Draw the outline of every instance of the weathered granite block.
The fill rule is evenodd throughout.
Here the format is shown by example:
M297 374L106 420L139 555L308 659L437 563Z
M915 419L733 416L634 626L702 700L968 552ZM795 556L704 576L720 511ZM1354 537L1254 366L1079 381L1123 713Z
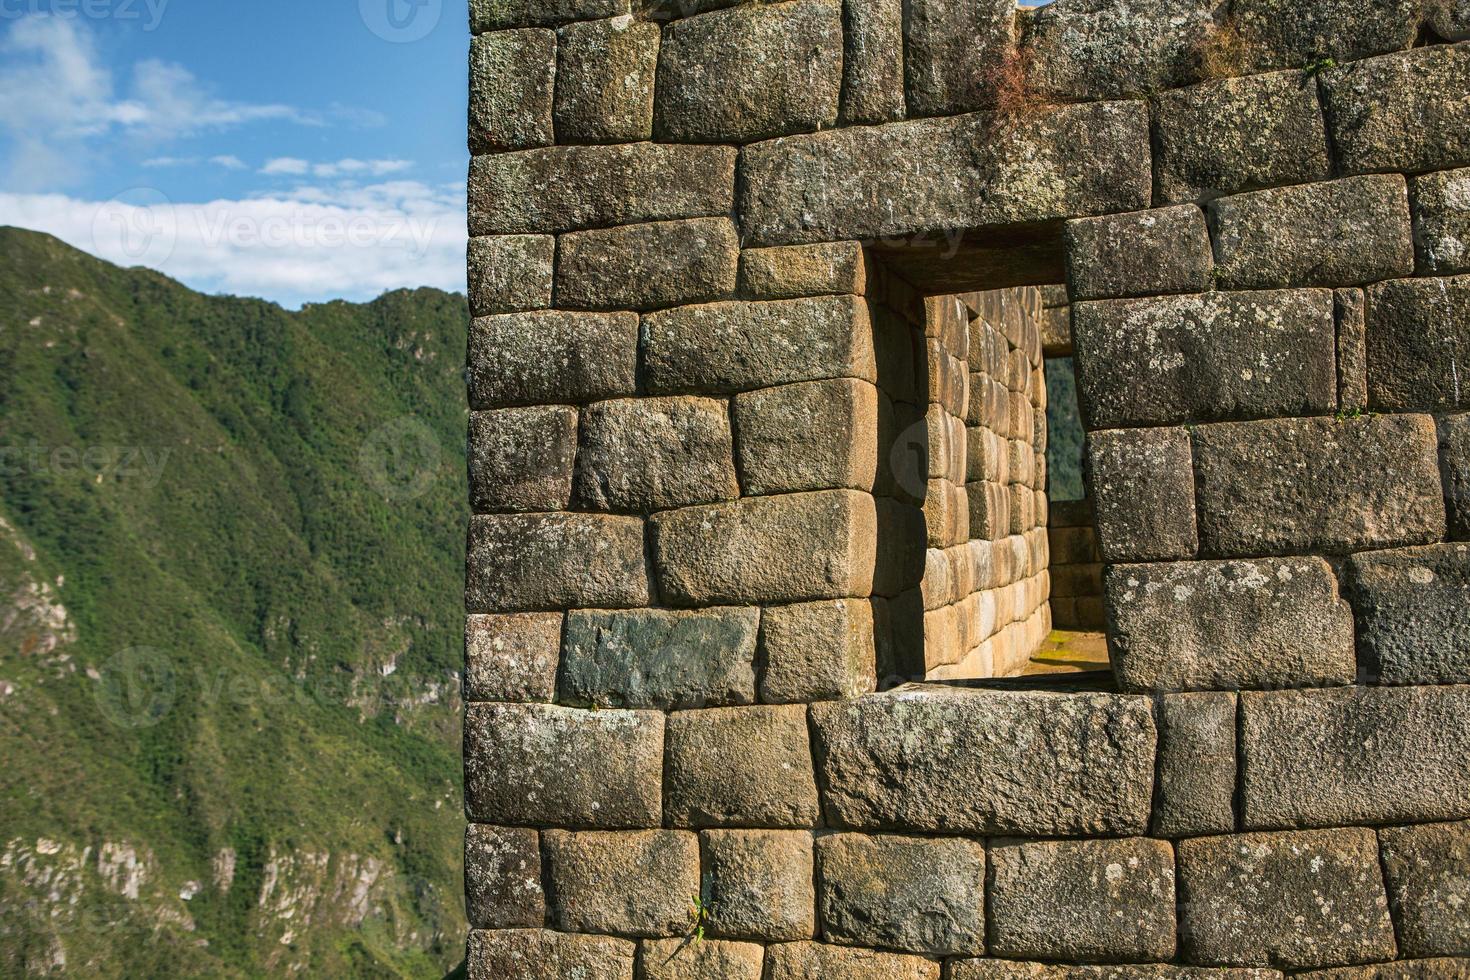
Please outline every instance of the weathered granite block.
M689 902L701 886L698 836L692 833L668 830L571 832L550 829L543 834L547 868L549 918L560 931L638 936L682 936L690 926Z
M1182 893L1180 935L1183 957L1194 963L1312 968L1394 959L1396 946L1372 829L1350 829L1212 837L1181 841L1177 846Z
M760 649L764 667L760 682L760 701L767 703L805 703L813 701L859 697L876 689L876 654L872 605L867 600L835 600L769 607L761 612Z
M794 0L784 3L746 5L674 22L666 28L660 53L654 127L660 139L675 142L747 142L832 126L836 122L842 75L843 39L841 0Z
M1146 691L1350 684L1356 677L1352 610L1339 596L1336 578L1325 559L1299 558L1188 562L1110 566L1105 577L1113 667L1123 690Z
M1422 20L1422 3L1417 0L1376 0L1370 4L1355 0L1321 0L1305 8L1285 0L1234 0L1229 10L1240 33L1251 40L1246 50L1245 67L1252 71L1300 67L1321 59L1352 61L1413 46Z
M560 22L618 16L629 12L629 0L469 0L471 32L476 34L510 27L555 25Z
M802 942L769 946L767 980L811 980L818 977L824 980L939 980L941 967L938 962L917 956L848 948L812 942Z
M1198 549L1195 515L1194 486L1189 433L1182 428L1110 430L1090 433L1087 440L1091 471L1091 488L1096 518L1096 540L1106 561L1157 561L1193 557Z
M740 495L733 460L733 443L725 401L692 397L622 399L596 403L584 410L576 478L578 505L592 509L645 512L688 505L734 499Z
M1423 175L1413 178L1411 185L1414 214L1414 229L1420 272L1442 275L1470 272L1470 167Z
M1298 980L1462 980L1470 971L1470 959L1435 958L1422 960L1413 960L1329 969L1296 974Z
M657 25L624 16L566 25L558 33L558 58L554 113L557 138L560 143L609 143L644 140L652 138L655 79L661 32Z
M1042 835L1125 834L1145 832L1152 793L1155 729L1147 698L1098 694L1057 694L907 687L851 701L817 703L810 708L822 774L824 808L830 824L837 828Z
M1036 957L1074 962L1170 960L1175 954L1175 892L1173 852L1168 842L1138 838L1115 840L1069 841L993 841L989 849L988 905L990 952L1016 958Z
M677 605L756 602L771 603L868 596L872 588L876 543L876 514L872 496L854 491L835 491L746 498L733 503L663 512L652 517L653 553L661 596Z
M1327 121L1340 172L1349 174L1381 170L1417 172L1470 165L1470 49L1460 45L1435 45L1325 70L1321 76Z
M554 700L562 627L562 613L526 613L505 615L471 615L466 617L464 695L465 701L550 702Z
M508 828L473 824L466 829L464 853L467 916L471 927L480 929L541 928L545 919L545 899L542 887L539 835L535 829Z
M772 942L812 939L816 932L813 843L809 831L759 830L707 830L701 833L704 859L703 896L710 906L709 930L716 935Z
M904 32L907 105L912 115L946 115L985 107L992 103L998 82L998 70L1014 44L1015 7L1006 0L909 0L905 5Z
M644 525L641 519L566 513L514 515L480 515L471 519L468 543L466 605L470 612L505 612L540 611L579 606L622 608L648 605L649 595L643 548Z
M1193 432L1198 518L1202 548L1207 555L1241 555L1319 553L1332 554L1437 541L1445 534L1444 505L1438 470L1433 419L1422 415L1392 415L1357 418L1286 419L1198 426Z
M903 46L904 25L903 0L846 0L843 6L845 35L842 95L840 118L844 124L875 124L902 118L905 111L905 88Z
M1346 824L1458 819L1470 816L1470 770L1463 761L1470 755L1470 687L1356 688L1317 691L1247 692L1241 695L1242 807L1245 827L1253 829L1298 826L1326 827Z
M481 823L600 827L647 827L662 823L661 788L663 768L664 714L654 711L585 711L549 705L471 704L466 708L464 745L467 815L471 821Z
M1373 407L1390 411L1421 410L1457 411L1470 403L1458 365L1462 361L1470 362L1470 275L1444 279L1401 279L1376 284L1368 289L1367 344L1369 401Z
M755 300L776 300L833 294L864 294L867 278L866 265L861 244L857 242L835 242L806 245L748 249L741 253L740 287L743 294Z
M469 238L467 255L469 304L472 316L477 317L493 314L543 309L551 305L555 240L553 236L515 235Z
M738 465L745 494L756 495L842 488L872 490L878 465L877 407L879 394L873 384L853 379L833 379L768 388L739 395L733 401Z
M569 505L577 437L577 410L563 406L534 406L471 413L469 420L468 463L471 505L476 512L511 511L562 511Z
M1354 555L1349 559L1351 595L1358 622L1359 646L1364 656L1364 667L1369 676L1384 684L1437 684L1470 682L1470 544L1448 544Z
M1157 3L1138 0L1076 1L1038 8L1026 27L1024 47L1031 60L1028 82L1039 91L1064 101L1127 97L1177 87L1195 80L1195 55L1212 31L1217 0L1166 0Z
M843 833L821 838L816 844L820 904L824 938L837 944L892 949L936 956L983 953L985 933L984 891L986 855L983 843L956 838L937 839Z
M717 303L678 308L643 317L647 386L653 394L692 391L707 394L728 394L788 383L844 377L876 381L872 335L866 306L859 298L842 296L767 302Z
M667 742L667 817L674 825L684 827L749 826L803 828L815 825L820 816L804 707L797 705L720 708L679 712L669 715Z
M557 302L560 307L572 309L612 310L625 309L642 310L722 299L735 290L740 249L733 224L728 218L704 218L626 226L566 234L560 237L556 277Z
M1213 263L1210 240L1202 211L1192 204L1174 207L1067 221L1065 231L1069 283L1072 300L1135 297L1169 293L1200 292L1211 288Z
M1449 41L1463 41L1470 40L1470 0L1431 0L1428 11L1430 27L1439 37Z
M541 232L560 232L585 228L727 214L732 205L736 151L728 147L635 143L610 146L559 146L472 158L469 179L469 224L471 236Z
M512 976L520 980L567 980L570 976L583 980L632 980L636 947L633 942L602 936L570 935L539 929L493 931L471 930L468 943L467 976L472 980L503 980Z
M1153 833L1159 837L1175 838L1232 832L1235 828L1234 799L1237 769L1236 754L1237 695L1230 693L1187 693L1163 696L1157 703L1159 750Z
M693 611L648 610L612 611L573 611L567 615L565 639L561 658L560 701L565 704L611 707L676 709L751 703L755 700L755 652L760 611L754 608L716 608Z
M1346 413L1366 411L1369 403L1367 372L1366 327L1366 311L1365 294L1362 289L1335 289L1334 294L1334 307L1337 326L1338 382L1339 410Z
M551 30L529 29L488 33L472 38L470 50L469 148L472 155L545 146L553 142L552 105L556 58L556 34Z
M708 939L690 943L682 939L644 940L641 944L641 980L761 980L765 950L760 945Z
M1158 140L1155 174L1160 200L1170 203L1199 200L1264 187L1328 179L1331 167L1315 79L1298 70L1213 81L1160 94L1153 102L1154 131Z
M1444 823L1381 829L1378 833L1391 910L1398 925L1400 952L1404 957L1428 957L1460 954L1470 949L1470 866L1470 823Z
M1083 302L1072 305L1073 337L1077 360L1079 393L1089 429L1328 412L1336 407L1335 331L1331 291L1317 289L1250 292L1214 292L1167 297Z
M1107 965L1064 965L1022 962L1011 960L956 960L951 968L951 980L1283 980L1283 974L1273 969L1210 968L1153 964Z
M489 409L522 404L579 402L634 394L636 386L638 319L633 313L580 313L547 310L484 316L472 321L469 333L468 376L470 406L474 409Z
M1451 537L1457 540L1470 540L1470 413L1441 416L1437 421L1440 465L1449 521Z
M1340 180L1259 191L1220 199L1210 205L1211 228L1215 244L1217 282L1223 289L1255 289L1301 286L1346 286L1412 274L1415 259L1406 180L1399 174L1356 176Z

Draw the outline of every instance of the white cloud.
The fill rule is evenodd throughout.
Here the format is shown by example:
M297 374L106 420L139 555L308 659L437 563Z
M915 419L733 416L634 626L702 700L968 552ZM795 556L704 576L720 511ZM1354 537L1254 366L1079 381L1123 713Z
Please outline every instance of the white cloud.
M296 158L284 157L269 160L261 170L261 174L274 175L306 175L310 169L309 161Z
M316 163L292 157L270 159L261 170L261 174L277 176L304 176L308 174L325 179L366 177L379 178L403 172L412 168L412 161L392 159L364 160L348 158L333 162L320 162Z
M239 170L248 169L244 161L234 155L218 155L210 158L210 163L223 168L233 170Z

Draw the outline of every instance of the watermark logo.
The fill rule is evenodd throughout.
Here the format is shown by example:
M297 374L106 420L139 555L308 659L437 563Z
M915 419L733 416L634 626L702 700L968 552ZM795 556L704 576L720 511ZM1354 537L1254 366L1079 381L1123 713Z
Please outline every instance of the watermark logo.
M386 499L397 501L412 500L428 492L437 478L443 462L442 446L434 430L419 418L403 417L391 421L374 430L363 443L359 453L359 469L368 484Z
M439 23L442 15L443 0L359 0L360 15L364 23L373 34L390 43L412 43L427 37Z
M143 32L152 32L160 26L170 0L0 0L0 20L18 19L34 16L49 16L65 20L81 19L96 20L112 20L126 22L140 22Z
M101 670L94 694L100 712L112 724L125 729L149 728L158 725L174 706L177 692L177 685L173 662L161 651L148 647L134 647L122 651L110 659Z
M177 245L179 233L177 214L171 201L162 192L150 187L137 187L129 190L99 205L93 219L91 233L96 254L156 268L167 262L172 256Z

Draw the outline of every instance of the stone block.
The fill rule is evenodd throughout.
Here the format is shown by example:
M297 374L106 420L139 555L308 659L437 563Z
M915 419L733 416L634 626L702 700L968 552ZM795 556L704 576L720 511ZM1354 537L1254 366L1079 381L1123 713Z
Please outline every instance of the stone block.
M1470 40L1470 3L1465 0L1431 0L1428 11L1428 24L1435 34L1448 41L1463 41Z
M938 962L917 956L856 949L811 942L802 942L769 946L767 980L810 980L817 977L823 980L939 980L941 967Z
M1258 289L1303 286L1347 286L1412 274L1415 260L1406 180L1399 174L1383 174L1258 191L1219 199L1210 205L1211 229L1214 234L1217 282L1222 289Z
M1190 962L1247 966L1273 965L1293 969L1333 966L1395 958L1395 937L1379 867L1376 840L1371 829L1347 829L1210 837L1182 841L1177 844L1180 882L1186 900L1181 909L1180 936L1183 957Z
M1336 289L1334 293L1334 307L1337 326L1338 384L1339 410L1348 413L1365 411L1368 407L1365 293L1360 289Z
M655 394L694 392L705 394L729 394L775 385L843 377L876 381L872 335L865 304L855 297L822 297L784 301L717 303L679 308L645 316L643 323L648 390Z
M547 29L522 29L488 33L472 38L470 50L469 149L473 155L545 146L555 142L552 119L553 90L556 67L556 33Z
M1332 173L1316 80L1297 70L1261 75L1223 79L1162 93L1153 102L1154 127L1159 141L1154 171L1160 199L1168 203L1194 201L1266 187L1326 180Z
M554 236L534 235L479 236L468 240L468 274L467 279L470 310L473 317L502 313L545 309L551 305L555 243Z
M497 824L602 827L645 827L662 823L661 791L663 767L664 714L654 711L585 711L549 705L471 704L466 708L464 745L467 815L472 822Z
M1234 796L1237 781L1236 744L1237 699L1234 693L1186 693L1163 696L1158 703L1159 753L1153 832L1158 837L1173 838L1229 833L1235 829Z
M561 236L556 278L557 302L561 308L604 310L630 309L643 310L723 299L734 292L740 251L733 223L726 218L704 218L634 225L572 233Z
M641 512L734 499L740 495L733 460L733 443L726 403L719 400L691 397L623 399L596 403L584 410L575 488L579 505L593 509Z
M866 288L867 273L862 245L857 242L835 242L744 250L741 255L740 287L743 294L755 300L777 300L836 294L862 295Z
M841 490L743 499L733 503L662 512L652 518L654 556L661 596L677 606L752 602L775 603L868 596L871 592L876 548L876 515L872 496L854 491Z
M1463 762L1470 753L1470 687L1367 688L1359 687L1316 691L1247 692L1241 695L1242 804L1244 825L1250 829L1460 819L1470 816L1470 771Z
M581 402L635 394L638 347L638 317L631 313L582 313L546 310L485 316L472 321L469 334L468 379L470 406L479 410L527 404Z
M558 142L566 144L631 142L652 139L654 91L661 32L657 25L625 16L566 25L558 33L558 59L554 114Z
M989 849L989 946L992 954L1017 958L1044 958L1073 962L1170 960L1175 954L1175 889L1173 852L1168 842L1138 838L1115 840L1067 841L993 841Z
M819 898L825 939L843 945L884 948L936 956L983 953L985 932L984 892L986 853L982 842L956 838L938 839L841 833L821 838L817 843Z
M1384 684L1429 684L1470 683L1470 548L1470 544L1447 544L1353 555L1349 560L1352 602L1357 616L1359 645L1364 657L1364 668L1369 676Z
M469 419L468 464L471 505L476 512L515 511L562 511L569 505L577 438L577 409L561 406L532 406L471 413Z
M1421 410L1457 411L1467 404L1458 366L1461 361L1470 362L1470 275L1444 279L1402 279L1375 284L1368 288L1367 369L1370 404L1375 408L1392 411Z
M937 228L959 229L1050 220L1148 207L1150 201L1148 115L1140 103L1094 103L1064 107L1035 117L1016 120L993 113L918 120L810 134L749 146L743 151L740 212L744 239L750 246L899 237ZM1081 144L1089 147L1089 165L1084 168L1063 165Z
M568 513L476 516L471 520L468 543L466 605L470 612L533 612L581 606L609 608L641 607L649 603L648 579L643 552L644 526L641 519Z
M1470 167L1422 175L1412 179L1412 198L1414 209L1414 230L1420 272L1440 275L1470 273Z
M792 0L786 3L744 5L672 23L665 30L660 54L654 127L661 140L690 143L709 142L741 143L829 127L836 123L842 76L843 41L842 12L840 0Z
M619 831L579 831L547 830L543 835L547 869L549 920L559 931L637 936L681 936L690 929L690 899L700 893L700 860L697 834L670 830Z
M570 976L583 980L632 980L636 947L633 942L602 936L570 935L539 929L493 931L471 930L468 942L467 973L469 980L501 980L512 977L522 980L567 980Z
M767 942L780 942L813 938L816 928L813 845L810 831L736 830L707 830L701 834L704 858L703 894L711 906L709 929L715 935Z
M1470 540L1470 414L1442 415L1437 421L1440 464L1451 537L1457 540Z
M514 27L529 26L547 26L569 21L611 17L629 13L629 0L470 0L470 25L474 34Z
M1098 694L1060 694L919 687L907 688L850 701L813 704L811 712L822 775L824 808L830 825L841 829L1032 835L1130 834L1145 833L1152 794L1155 729L1148 698Z
M1074 300L1149 296L1158 294L1200 292L1211 288L1213 263L1210 240L1202 211L1193 204L1125 214L1079 219L1065 223L1065 238L1070 288Z
M641 980L761 980L764 950L760 945L708 939L690 943L682 939L646 940L641 944Z
M1069 3L1037 9L1026 27L1024 46L1030 57L1029 84L1039 92L1066 101L1129 97L1182 86L1194 81L1194 57L1212 32L1217 4L1211 0L1167 0L1163 2L1093 2Z
M1414 173L1470 165L1470 49L1460 45L1433 45L1326 70L1320 75L1329 130L1340 173L1348 174L1389 170Z
M1193 470L1189 434L1184 428L1110 430L1091 433L1087 439L1091 470L1091 487L1096 516L1096 540L1103 556L1108 562L1169 560L1193 557L1198 549L1195 514Z
M1300 980L1462 980L1470 971L1470 958L1436 958L1423 960L1413 960L1329 969L1296 974Z
M1284 974L1274 969L1250 969L1212 968L1155 964L1103 965L1064 965L1022 962L1011 960L969 960L955 961L951 969L951 980L1283 980Z
M756 495L845 488L869 491L873 488L878 464L877 389L868 382L851 379L832 379L763 389L738 395L733 401L738 465L745 494Z
M568 613L561 664L560 701L565 704L604 707L677 709L752 703L755 699L755 653L760 611L754 608L713 608L694 611L648 610L610 611L575 611Z
M1394 415L1357 418L1286 419L1198 426L1192 431L1199 529L1203 552L1216 555L1336 553L1438 541L1444 534L1444 503L1439 479L1433 422L1427 415Z
M760 682L760 701L767 703L804 703L820 700L854 698L873 691L876 686L875 638L872 606L867 600L836 600L769 607L762 611L760 634L761 658L765 665Z
M465 701L548 702L554 701L563 616L559 612L500 615L471 615L466 617L464 692Z
M846 0L844 10L845 41L840 119L845 124L877 124L902 118L905 112L905 87L903 49L904 21L902 0Z
M1470 950L1470 917L1465 913L1470 906L1470 823L1445 823L1382 829L1378 832L1390 906L1398 926L1400 954L1405 957L1426 957L1456 955Z
M732 209L736 149L728 147L657 144L647 142L606 146L557 146L472 158L469 179L469 227L471 236L528 233L548 233L624 224L725 215Z
M1379 0L1370 4L1355 0L1325 0L1304 8L1283 0L1234 0L1230 14L1242 35L1250 39L1244 65L1250 72L1299 67L1324 59L1347 62L1411 47L1415 42L1422 18L1422 3L1417 0Z
M1356 678L1352 610L1339 596L1336 578L1326 560L1315 557L1189 562L1110 566L1105 578L1113 668L1123 690L1153 691L1348 684Z
M669 717L667 739L667 817L675 826L690 827L755 826L761 827L804 828L816 825L820 816L804 707L796 705L719 708L678 712Z
M467 827L464 850L467 916L472 929L540 928L545 922L545 898L542 887L539 834L535 829L510 828L473 824Z
M989 106L994 102L998 81L998 67L1010 56L1015 40L1015 10L1008 0L910 0L905 6L904 33L907 105L912 116L947 115Z
M1335 328L1330 290L1279 290L1255 292L1214 292L1167 297L1084 302L1072 305L1072 318L1079 394L1089 429L1319 413L1336 408Z

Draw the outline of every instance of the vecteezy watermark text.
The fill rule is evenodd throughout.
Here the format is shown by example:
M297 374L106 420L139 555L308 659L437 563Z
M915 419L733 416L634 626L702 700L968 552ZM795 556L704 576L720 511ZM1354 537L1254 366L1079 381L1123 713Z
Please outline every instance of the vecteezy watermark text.
M151 487L158 485L173 449L141 446L46 446L34 441L22 446L0 446L0 477L83 474L93 478L130 480Z
M150 32L158 28L171 0L0 0L0 20L18 19L29 16L47 15L63 19L115 20L127 22L139 21L143 31Z

